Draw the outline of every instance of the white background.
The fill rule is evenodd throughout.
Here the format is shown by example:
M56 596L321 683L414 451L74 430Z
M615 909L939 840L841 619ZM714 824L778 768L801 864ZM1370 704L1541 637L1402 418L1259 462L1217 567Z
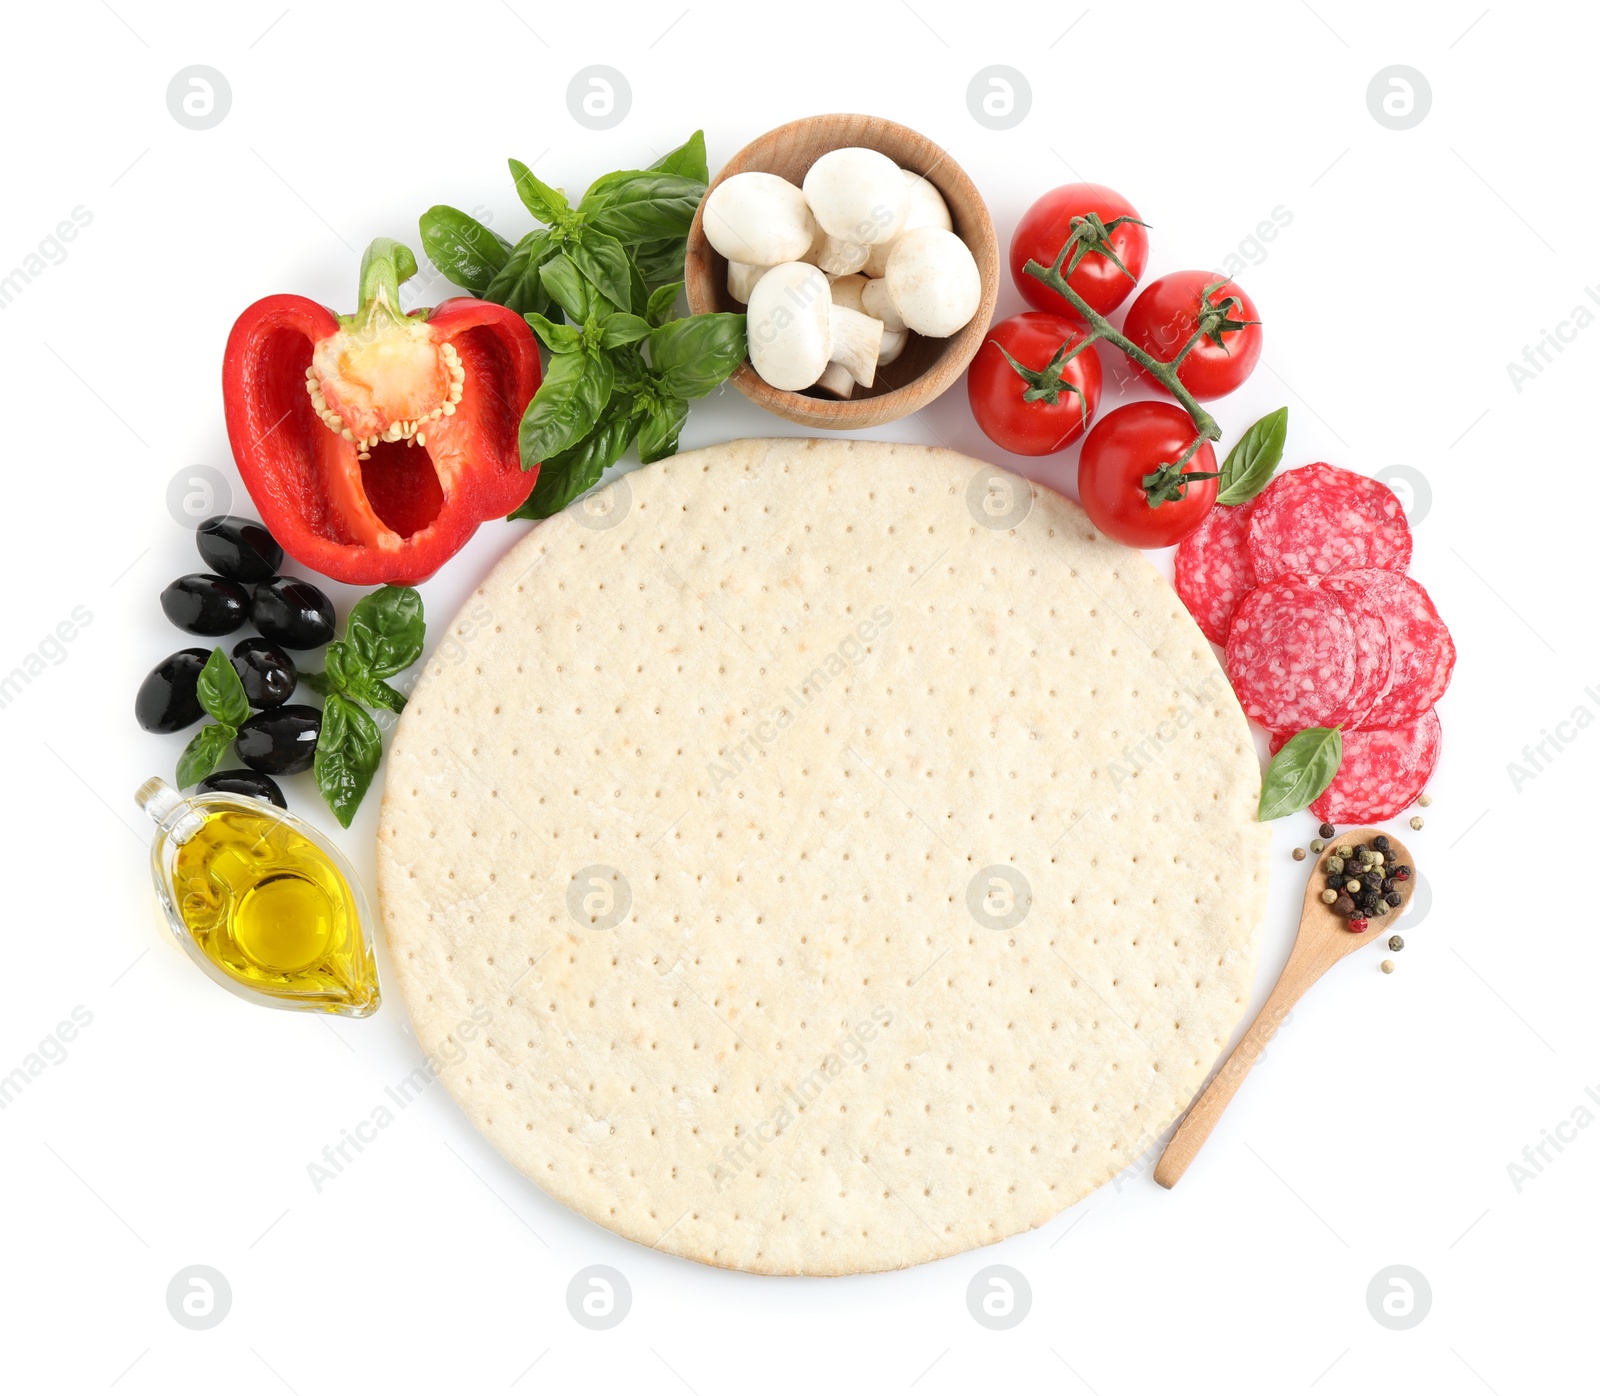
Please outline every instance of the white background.
M1344 4L972 6L929 0L795 11L717 4L172 4L84 2L8 9L1 275L82 205L93 221L3 309L6 535L0 673L22 663L78 605L94 619L0 715L6 774L7 961L0 977L0 1075L23 1063L78 1005L93 1021L0 1115L5 1254L0 1385L26 1391L647 1390L971 1390L996 1383L1076 1391L1536 1392L1590 1386L1600 1127L1583 1127L1519 1192L1506 1167L1600 1089L1591 847L1598 733L1589 728L1518 791L1506 765L1579 705L1600 714L1593 614L1595 447L1589 407L1600 329L1587 328L1519 392L1506 368L1597 284L1593 12L1574 6ZM575 194L600 172L644 163L704 125L714 169L747 139L785 120L830 109L882 113L943 142L987 196L1003 240L1035 195L1079 175L1116 186L1152 223L1152 272L1254 260L1241 277L1267 321L1265 363L1218 414L1230 439L1265 410L1290 404L1289 465L1324 458L1370 473L1407 463L1432 489L1414 560L1461 649L1427 829L1411 841L1433 896L1390 978L1368 952L1348 959L1296 1012L1177 1191L1128 1175L1032 1234L900 1275L780 1282L705 1269L630 1245L559 1207L497 1158L436 1086L319 1194L306 1169L420 1060L398 1001L361 1023L266 1012L232 999L196 973L154 920L136 784L171 768L183 739L144 735L130 715L135 685L153 662L189 641L160 617L159 588L200 564L165 502L170 481L206 464L233 477L218 386L222 346L233 317L259 295L293 290L350 310L359 248L379 232L411 240L429 203L483 206L513 239L528 227L503 163L512 154ZM1305 815L1279 826L1257 1004L1288 953L1301 874L1288 850L1312 832ZM591 1333L567 1313L567 1282L595 1262L625 1273L634 1303L619 1328ZM1032 1312L1010 1331L990 1332L968 1317L967 1283L995 1260L1028 1277ZM523 526L495 523L424 590L435 632ZM168 1316L167 1283L197 1262L228 1277L233 1307L220 1327L191 1333ZM632 109L613 130L584 130L567 110L568 79L594 62L626 74ZM1014 129L989 131L968 113L968 80L998 62L1030 78L1033 106ZM1368 1281L1396 1263L1428 1277L1433 1307L1419 1327L1394 1333L1368 1314ZM196 62L226 75L233 105L212 130L186 130L167 111L168 80ZM1388 130L1368 112L1368 81L1396 62L1427 76L1432 108L1412 130ZM995 455L955 390L922 414L872 434ZM787 429L729 391L694 409L685 446ZM370 877L375 796L341 842ZM1075 454L1022 468L1070 492ZM1270 245L1245 241L1280 206L1293 217ZM309 777L297 777L290 803L323 825Z

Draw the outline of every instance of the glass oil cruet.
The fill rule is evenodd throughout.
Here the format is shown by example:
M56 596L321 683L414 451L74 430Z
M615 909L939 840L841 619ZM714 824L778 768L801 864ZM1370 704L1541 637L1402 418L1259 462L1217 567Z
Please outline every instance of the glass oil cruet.
M313 827L262 799L218 792L186 798L157 777L138 789L135 800L158 826L152 849L152 872L158 901L171 929L187 953L212 979L240 997L272 1007L363 1018L379 1008L380 988L369 931L371 915L359 881L346 859Z

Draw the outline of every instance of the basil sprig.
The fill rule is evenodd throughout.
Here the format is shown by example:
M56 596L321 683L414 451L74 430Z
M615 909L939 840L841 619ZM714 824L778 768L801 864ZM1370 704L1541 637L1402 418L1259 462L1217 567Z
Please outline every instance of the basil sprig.
M1219 473L1219 492L1215 502L1220 505L1239 505L1255 497L1266 487L1282 458L1287 434L1287 407L1282 407L1255 422L1243 435L1229 452Z
M201 727L186 746L177 763L176 777L179 788L186 788L206 778L215 770L250 714L250 708L241 680L231 661L221 648L214 648L197 678L197 695L203 709L214 721Z
M543 225L512 247L475 219L447 206L432 207L420 219L424 248L437 267L459 286L522 313L552 356L540 387L525 412L518 435L523 469L540 471L533 491L511 518L548 518L592 488L633 444L645 464L676 452L690 402L717 388L747 355L744 315L708 314L674 319L674 306L682 287L685 238L709 178L703 133L698 133L647 169L617 171L595 180L576 207L519 161L509 162L517 192L526 209Z
M1325 791L1335 778L1342 760L1342 737L1339 728L1308 728L1294 735L1274 756L1264 777L1258 811L1258 821L1266 822L1306 808Z
M381 757L381 732L366 709L382 708L399 714L405 706L405 696L386 681L417 661L424 647L425 625L421 595L412 587L383 586L360 600L349 612L344 638L328 645L322 671L301 674L302 681L325 698L313 769L320 792L342 827L348 828L374 777Z

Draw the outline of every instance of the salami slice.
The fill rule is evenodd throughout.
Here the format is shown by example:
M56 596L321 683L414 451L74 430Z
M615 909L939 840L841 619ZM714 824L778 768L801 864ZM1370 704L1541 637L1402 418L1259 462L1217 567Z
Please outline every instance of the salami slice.
M1395 727L1359 729L1343 733L1343 757L1338 771L1328 789L1310 806L1312 814L1328 823L1348 825L1369 823L1392 818L1414 803L1435 771L1441 743L1441 726L1435 710L1429 709L1408 723ZM1269 743L1274 755L1293 733L1274 732Z
M1357 569L1376 568L1403 571L1410 561L1412 541L1408 523L1398 497L1382 482L1324 463L1315 463L1281 474L1259 495L1250 521L1249 538L1254 571L1261 582L1288 573L1317 577Z
M1393 679L1392 646L1389 624L1379 606L1369 603L1367 590L1359 585L1352 586L1348 579L1368 576L1404 578L1402 574L1375 570L1365 573L1349 573L1321 579L1321 587L1337 597L1351 623L1355 654L1355 675L1349 697L1334 720L1347 727L1361 727L1367 725L1386 697Z
M1256 588L1243 599L1235 612L1225 649L1227 672L1245 713L1272 731L1293 731L1340 722L1355 680L1355 646L1351 623L1336 596L1315 586L1315 579L1284 576Z
M1250 519L1257 501L1253 500L1239 506L1218 506L1211 509L1199 527L1179 542L1174 561L1176 590L1208 639L1224 645L1236 606L1257 584L1248 541Z
M1409 724L1433 707L1448 685L1455 660L1455 644L1422 584L1401 573L1380 569L1366 569L1339 574L1325 579L1324 588L1337 596L1349 614L1358 634L1377 620L1385 629L1389 651L1387 687L1370 706L1364 717L1352 717L1352 724L1367 727L1397 727Z

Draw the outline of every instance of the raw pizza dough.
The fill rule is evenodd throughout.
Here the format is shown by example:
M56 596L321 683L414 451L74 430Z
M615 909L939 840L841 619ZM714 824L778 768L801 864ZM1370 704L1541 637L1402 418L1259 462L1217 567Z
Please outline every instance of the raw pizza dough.
M1135 1161L1185 1107L1229 1039L1252 990L1268 834L1254 819L1260 772L1243 715L1206 642L1169 586L1140 555L1102 538L1069 500L953 451L854 441L746 440L678 456L642 470L535 529L503 559L440 641L395 733L381 815L377 872L381 912L401 993L453 1096L494 1146L551 1195L628 1239L714 1265L778 1274L835 1274L896 1268L986 1244L1042 1223Z

